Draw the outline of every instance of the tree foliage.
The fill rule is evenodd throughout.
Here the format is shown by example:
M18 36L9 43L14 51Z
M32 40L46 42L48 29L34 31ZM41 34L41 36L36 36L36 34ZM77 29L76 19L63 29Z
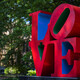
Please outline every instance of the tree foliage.
M40 10L51 12L53 12L53 11L56 7L62 3L67 3L79 6L80 0L1 0L0 3L0 50L5 49L7 54L5 54L5 58L2 59L3 64L6 66L17 66L21 71L22 66L25 64L22 64L26 62L25 61L24 58L22 62L22 60L25 47L26 45L26 51L28 51L28 42L30 41L31 29L31 24L29 25L26 24L27 21L30 21L31 23L31 17L29 16L29 12L30 13ZM28 65L30 63L25 63ZM7 33L9 34L6 34Z

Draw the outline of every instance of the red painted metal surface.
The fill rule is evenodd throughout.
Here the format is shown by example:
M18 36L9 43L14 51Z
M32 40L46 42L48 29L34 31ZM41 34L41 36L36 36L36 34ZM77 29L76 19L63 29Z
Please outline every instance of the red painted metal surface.
M75 6L68 4L63 4L59 6L53 11L49 25L51 34L55 39L63 38L70 37L80 37L80 7ZM59 34L54 34L53 31L53 29L57 21L62 13L66 8L69 8L70 12L70 13L65 23L61 29L58 33Z
M30 14L31 17L32 15L32 39L30 43L29 41L29 46L31 47L34 63L36 71L37 76L45 76L62 77L80 77L80 9L79 7L68 4L62 4L56 8L52 14L48 12L40 11L35 12ZM41 13L42 13L51 15L51 19L49 25L48 24L48 29L44 39L42 40L38 40L38 14ZM54 34L53 30L56 23L58 19L62 13L66 8L69 8L70 12L68 17L66 21L60 30L57 34ZM70 72L66 74L62 74L62 59L65 59L67 61L68 65L73 65L73 66ZM74 50L68 49L67 55L66 56L62 56L62 43L64 42L68 42L72 45L73 49ZM38 47L39 46L41 42L44 46L43 55L41 60L40 57Z
M70 38L59 40L61 41L58 40L54 41L55 45L54 60L55 58L54 62L55 60L54 67L54 73L50 75L52 76L55 77L80 77L80 68L79 70L80 64L80 50L77 50L77 47L80 47L80 45L76 45L79 44L80 44L79 40L80 42L80 38L74 37L75 38ZM67 74L62 74L62 59L66 59L68 63L68 65L73 65L73 67L71 71ZM62 42L66 42L65 41L69 42L73 47L73 51L69 49L66 56L62 56Z
M39 54L38 47L40 44L41 41L44 45L43 41L44 42L45 41L41 40L39 42L38 37L38 15L39 13L43 13L51 15L51 13L42 11L36 11L38 12L31 13L30 16L32 16L32 40L29 44L29 46L31 46L32 53L35 67L37 75L38 76L42 75L43 72L41 72L45 70L42 70L44 64L45 67L44 68L46 67L47 69L47 66L45 66L44 61L45 57L44 59L45 56L47 46L45 46L43 54L44 56L43 56L41 61L40 59L40 55ZM48 75L48 73L45 74ZM48 56L47 58L49 58ZM47 33L48 33L48 32L47 31ZM49 52L49 51L48 50L48 52ZM53 57L53 56L52 55L52 57ZM51 67L52 67L52 66L51 65ZM44 74L43 73L43 75L44 75ZM49 73L49 75L50 75L50 74Z

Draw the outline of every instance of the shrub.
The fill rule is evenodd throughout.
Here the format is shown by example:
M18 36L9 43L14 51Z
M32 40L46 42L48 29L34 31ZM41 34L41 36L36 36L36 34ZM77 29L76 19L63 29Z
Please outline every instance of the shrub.
M5 67L4 73L7 74L19 74L21 72L15 67L7 67L6 69Z
M36 70L28 70L28 71L27 75L30 76L36 76Z

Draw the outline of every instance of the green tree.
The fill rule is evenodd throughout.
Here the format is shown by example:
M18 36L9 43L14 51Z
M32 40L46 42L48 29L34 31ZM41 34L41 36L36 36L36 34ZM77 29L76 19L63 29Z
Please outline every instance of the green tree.
M21 8L23 5L24 4L19 5L18 2L19 4L18 0L17 1L13 0L15 1L6 0L4 0L0 2L1 6L2 6L4 7L0 7L0 14L2 15L0 19L1 23L0 28L1 31L0 36L0 47L1 49L5 49L7 53L6 55L5 53L5 58L2 59L3 64L6 66L15 66L19 68L19 70L23 70L21 69L23 65L22 62L21 58L22 58L24 51L23 52L24 48L24 45L26 45L25 47L29 46L28 45L29 39L30 39L31 29L31 25L27 25L26 22L27 21L28 21L26 14L27 13L23 13L26 11L23 10L24 8L21 10ZM5 33L9 32L8 33L8 34Z

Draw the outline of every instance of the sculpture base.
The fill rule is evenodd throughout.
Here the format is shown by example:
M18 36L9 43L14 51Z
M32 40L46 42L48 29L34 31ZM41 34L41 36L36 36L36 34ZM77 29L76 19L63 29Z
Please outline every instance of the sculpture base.
M20 79L18 80L80 80L80 78L73 78L69 77L71 78L63 77L50 77L40 76L42 77L34 76L22 76L18 78Z

